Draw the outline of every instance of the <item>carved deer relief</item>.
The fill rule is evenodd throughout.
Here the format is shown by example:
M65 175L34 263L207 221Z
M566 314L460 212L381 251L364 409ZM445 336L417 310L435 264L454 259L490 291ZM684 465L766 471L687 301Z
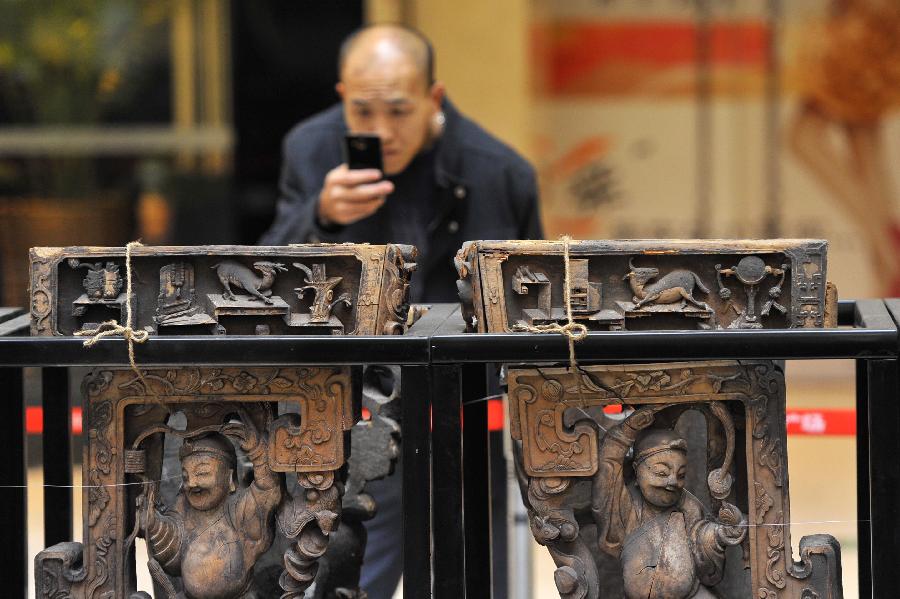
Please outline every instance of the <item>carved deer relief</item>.
M682 310L689 303L698 308L705 310L711 310L709 305L694 298L693 293L695 288L707 295L710 291L693 271L685 270L676 270L668 273L653 283L649 282L659 276L659 269L655 267L635 267L632 257L629 261L630 270L622 279L628 280L634 296L633 300L635 310L651 304L673 304L680 301Z
M223 297L230 300L236 300L230 285L234 285L268 304L272 304L271 293L271 287L278 271L287 271L283 264L267 261L260 261L254 262L253 267L262 273L262 277L257 276L247 267L232 260L227 260L212 266L224 288Z

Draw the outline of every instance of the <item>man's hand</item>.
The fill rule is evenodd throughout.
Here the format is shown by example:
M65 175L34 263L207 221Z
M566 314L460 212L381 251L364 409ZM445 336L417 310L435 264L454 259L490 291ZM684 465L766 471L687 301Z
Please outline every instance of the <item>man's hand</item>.
M387 195L394 191L394 185L390 181L382 180L382 173L376 169L349 169L345 163L328 172L319 198L318 213L319 220L324 224L347 225L369 216L379 209L384 203Z

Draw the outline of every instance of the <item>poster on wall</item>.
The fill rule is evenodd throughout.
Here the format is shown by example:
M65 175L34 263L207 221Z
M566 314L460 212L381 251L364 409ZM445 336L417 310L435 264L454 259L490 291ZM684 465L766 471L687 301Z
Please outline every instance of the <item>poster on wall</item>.
M532 0L531 49L535 144L548 238L567 233L577 238L760 237L816 237L830 240L829 270L843 297L900 296L900 103L900 4L890 0L787 1L579 0Z

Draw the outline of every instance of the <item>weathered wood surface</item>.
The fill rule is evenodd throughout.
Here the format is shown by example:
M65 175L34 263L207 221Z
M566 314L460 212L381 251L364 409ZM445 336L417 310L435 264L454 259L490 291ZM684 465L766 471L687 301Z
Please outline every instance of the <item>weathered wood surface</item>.
M407 311L406 298L410 275L415 268L415 247L398 245L324 244L277 247L229 246L167 247L137 246L131 252L133 328L155 335L215 334L334 334L367 335L402 333ZM126 282L125 248L68 247L31 249L31 300L32 336L71 335L112 319L124 324L126 317Z
M85 379L84 543L60 543L39 553L34 562L37 598L147 597L137 590L133 561L135 537L146 538L150 557L147 564L157 597L302 597L317 579L317 593L360 598L359 574L364 538L361 521L375 514L374 499L365 493L366 482L390 473L398 455L398 425L378 404L368 406L373 418L361 423L362 373L347 367L242 367L203 368L188 364L166 369L99 369ZM344 244L277 247L208 246L191 248L138 246L131 253L133 328L154 335L191 334L292 334L369 335L402 334L406 330L409 282L415 267L415 247L394 245L379 246ZM128 301L125 248L75 248L33 248L31 325L33 336L72 335L113 319L124 326ZM359 464L347 464L351 442ZM340 522L346 503L348 522ZM325 557L332 536L337 541Z
M798 563L792 557L787 469L784 378L781 366L772 361L719 361L605 366L513 367L508 370L509 416L517 476L535 540L547 547L556 564L555 584L564 599L623 597L629 599L745 598L838 599L842 596L839 544L827 534L801 538ZM462 311L469 331L492 332L534 331L542 325L568 324L566 295L574 322L590 330L718 330L836 326L836 290L826 281L827 242L819 240L627 240L623 241L476 241L465 244L456 257Z
M837 294L826 280L827 242L818 240L623 240L619 241L573 241L569 243L570 292L574 320L592 330L739 329L835 326ZM511 332L539 325L566 322L564 295L564 241L474 241L465 244L456 257L462 308L470 329L480 332Z
M509 382L511 435L516 442L517 470L534 537L549 550L557 566L555 578L561 597L681 599L686 597L838 599L842 596L839 543L827 534L801 538L798 562L792 560L786 443L784 375L779 365L769 361L737 362L720 361L612 366L585 366L574 372L567 368L510 369ZM687 416L702 414L702 425L691 430Z

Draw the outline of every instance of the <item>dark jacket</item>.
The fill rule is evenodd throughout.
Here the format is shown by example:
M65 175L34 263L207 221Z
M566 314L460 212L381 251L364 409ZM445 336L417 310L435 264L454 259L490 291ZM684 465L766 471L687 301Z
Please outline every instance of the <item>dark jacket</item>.
M452 259L464 241L483 239L541 239L542 235L534 171L529 164L514 151L457 111L446 99L443 108L446 119L443 135L436 149L435 174L438 193L433 219L428 223L429 243L427 255L421 256L414 278L424 281L422 297L410 298L415 302L456 302L456 273ZM281 194L274 223L258 242L265 245L282 245L291 243L352 242L387 243L390 230L384 209L355 223L326 230L319 225L316 217L318 200L326 173L343 162L342 141L347 129L339 103L295 126L285 137L280 185Z

